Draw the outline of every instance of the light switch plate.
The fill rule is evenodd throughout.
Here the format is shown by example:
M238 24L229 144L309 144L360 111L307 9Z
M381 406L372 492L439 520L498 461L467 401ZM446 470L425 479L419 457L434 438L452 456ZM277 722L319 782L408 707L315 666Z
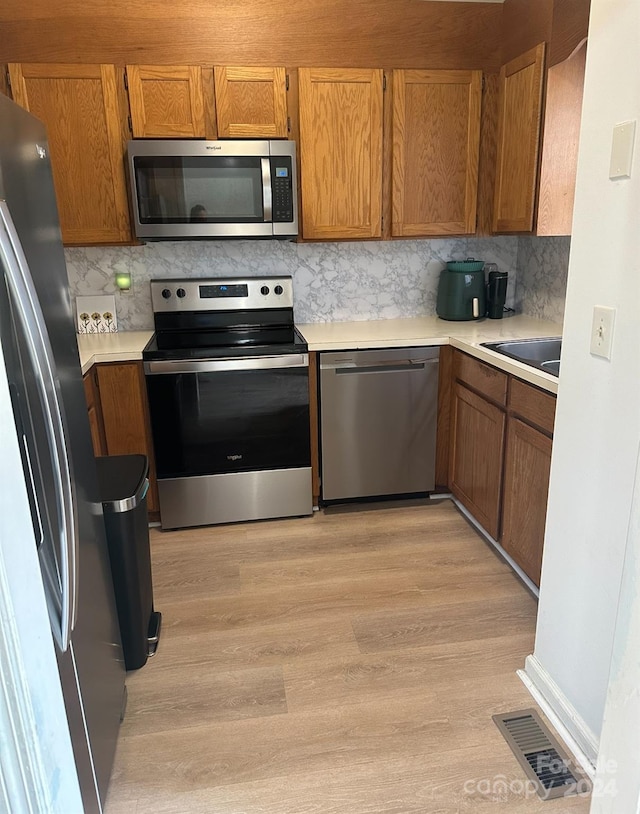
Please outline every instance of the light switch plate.
M594 306L591 336L590 353L610 360L612 348L615 316L616 312L614 308L602 306Z
M635 138L636 122L634 120L621 123L615 126L613 130L610 170L609 178L613 180L631 177L631 172Z

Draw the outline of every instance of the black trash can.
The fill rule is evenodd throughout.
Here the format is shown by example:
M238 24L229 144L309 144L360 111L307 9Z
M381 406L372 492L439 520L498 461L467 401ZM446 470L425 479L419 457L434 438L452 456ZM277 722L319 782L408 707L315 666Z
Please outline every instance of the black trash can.
M162 615L154 610L146 496L148 489L148 461L145 455L102 456L96 459L100 496L103 506L108 546L126 669L131 670L141 668L157 648Z

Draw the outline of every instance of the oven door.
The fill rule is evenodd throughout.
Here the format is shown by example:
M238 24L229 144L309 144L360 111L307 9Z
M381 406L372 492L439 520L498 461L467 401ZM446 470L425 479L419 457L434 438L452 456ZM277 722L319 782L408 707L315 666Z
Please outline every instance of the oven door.
M145 368L158 480L199 476L302 468L310 466L309 383L307 353L281 356L207 360L145 362Z

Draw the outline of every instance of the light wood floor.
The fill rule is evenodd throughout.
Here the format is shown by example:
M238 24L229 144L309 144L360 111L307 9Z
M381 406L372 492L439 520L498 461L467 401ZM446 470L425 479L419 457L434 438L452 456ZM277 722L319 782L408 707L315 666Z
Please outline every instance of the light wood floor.
M504 797L500 780L524 781L521 770L491 719L493 713L534 706L515 672L533 648L536 603L522 584L447 501L429 505L322 513L309 518L172 532L151 531L155 606L164 616L159 652L143 669L128 676L129 706L121 734L106 814L372 814L414 812L437 814L483 811L491 804L510 814L588 812L589 800L577 798L545 802L518 793L518 783Z

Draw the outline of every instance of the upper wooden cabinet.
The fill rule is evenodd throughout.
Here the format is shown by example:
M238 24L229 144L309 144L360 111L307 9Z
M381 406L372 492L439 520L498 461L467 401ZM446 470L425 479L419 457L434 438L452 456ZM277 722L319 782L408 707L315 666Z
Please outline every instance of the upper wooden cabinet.
M481 71L438 71L396 70L393 74L393 208L392 236L464 234L475 232L477 199L482 79Z
M214 67L218 135L222 138L286 138L288 133L287 106L287 90L285 69L281 67L270 68L252 67Z
M133 137L200 138L205 137L205 110L201 68L192 66L166 66L130 65L126 67Z
M536 235L546 236L571 234L576 181L586 58L586 42L569 58L548 69L547 76L545 107L536 224Z
M131 242L124 164L124 153L127 136L124 93L122 74L112 65L10 64L9 69L13 98L44 122L47 128L53 174L63 240L68 245L79 244Z
M373 238L381 236L382 202L383 76L382 69L308 69L299 70L300 124L300 142L303 237L312 239Z
M497 158L494 205L493 230L497 232L529 232L533 230L542 107L542 99L545 44L541 44L503 66L500 73L500 91Z

